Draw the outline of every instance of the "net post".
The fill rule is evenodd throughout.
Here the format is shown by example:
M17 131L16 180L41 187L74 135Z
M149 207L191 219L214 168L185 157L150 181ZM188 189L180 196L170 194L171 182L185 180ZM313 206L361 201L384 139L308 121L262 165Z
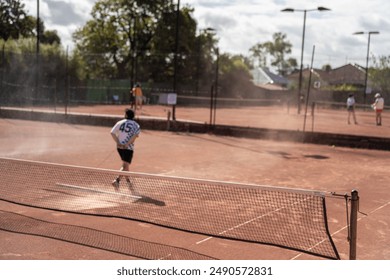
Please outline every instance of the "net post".
M358 208L359 200L358 191L356 190L352 190L351 195L351 203L350 224L350 241L349 239L350 244L350 248L349 259L352 260L356 260L356 256L357 236L357 220Z

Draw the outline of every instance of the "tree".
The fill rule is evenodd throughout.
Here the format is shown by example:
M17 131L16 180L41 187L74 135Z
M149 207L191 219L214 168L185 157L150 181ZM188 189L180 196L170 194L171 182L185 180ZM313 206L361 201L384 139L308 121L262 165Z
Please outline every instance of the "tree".
M249 51L251 55L251 58L257 66L262 67L267 67L267 51L265 45L259 43L251 47Z
M124 0L99 0L94 6L91 14L92 18L86 25L74 33L74 40L79 51L89 63L89 71L93 77L102 77L131 78L133 82L136 76L136 68L138 61L138 56L142 54L146 55L151 49L151 42L158 24L162 20L168 6L172 11L172 6L165 1L161 0L156 1L150 0L146 1L136 0L132 1ZM88 56L88 54L96 54L93 56Z
M55 44L59 45L61 44L61 40L56 30L47 30L46 32L45 30L40 39L40 43L52 45Z
M327 64L323 65L321 69L327 72L331 71L332 70L332 66L330 64Z
M24 9L25 5L20 2L20 0L5 0L0 2L0 36L5 42L9 39L29 38L36 37L37 32L36 28L37 24L36 23L37 19L35 17L27 15L26 11ZM40 35L40 42L44 44L56 44L60 45L61 41L56 30L49 30L45 31L44 22L40 19L39 21Z
M194 72L195 87L196 95L201 94L208 96L212 85L215 81L216 62L219 49L216 47L218 42L215 36L215 32L211 29L202 29L199 34L196 38L195 49L193 49L193 57L196 61L196 66Z
M76 31L73 35L77 51L83 57L90 78L101 78L130 79L132 85L137 81L162 82L172 85L175 70L177 6L171 1L162 0L154 1L135 0L131 1L123 0L100 0L94 6L91 14L92 18L85 26ZM194 51L196 44L196 23L192 15L193 9L185 5L179 10L179 41L177 59L178 80L182 83L191 81L194 76L194 70L197 64L194 55Z
M24 9L25 5L19 0L2 0L0 3L0 37L6 41L10 38L14 39L18 39L20 37L30 37L34 35L35 21L33 17L27 15Z
M221 89L220 90L221 96L228 97L240 98L244 98L249 96L252 90L252 84L251 80L252 78L249 70L249 66L247 60L244 56L240 55L236 55L222 54L220 57L220 80L219 84Z
M376 88L380 91L383 96L388 97L389 97L390 89L390 56L381 56L377 57L373 56L372 58L373 62L373 66L370 70L369 72L370 76L370 79L373 83L375 88Z
M6 81L2 86L2 90L1 94L5 101L17 103L22 102L26 102L33 99L38 102L41 100L52 100L56 98L62 101L66 87L67 75L75 76L75 69L67 66L67 58L59 44L42 44L39 56L39 63L37 63L36 50L36 39L32 37L30 38L10 39L5 42L0 39L0 43L3 47L3 56L0 60L2 82ZM37 95L35 90L37 86L39 87ZM55 98L55 94L58 94Z
M286 39L286 35L279 32L280 33L274 33L273 37L274 41L275 42L267 42L266 45L270 53L274 58L274 59L271 63L272 66L276 66L278 68L278 72L282 75L284 75L286 71L285 70L289 65L288 61L285 60L285 54L290 54L291 52L291 47L292 47L291 43L285 40Z
M264 43L259 43L252 47L250 51L252 59L257 59L257 64L261 67L267 67L267 60L271 59L271 66L276 67L279 74L281 75L285 75L297 66L297 61L293 58L285 59L286 54L290 54L292 45L289 41L286 41L286 35L279 32L273 34L273 41L268 41Z
M154 34L150 42L150 61L147 65L147 72L150 73L149 78L155 81L160 82L165 81L174 75L174 60L176 49L176 21L177 13L173 6L168 6L156 26ZM197 25L192 16L193 9L188 7L183 7L179 14L180 19L179 20L178 61L178 68L181 82L188 81L194 78L194 73L196 73L197 61L197 53L199 49L199 43L203 45L206 42L203 40L199 41L196 36L196 31Z

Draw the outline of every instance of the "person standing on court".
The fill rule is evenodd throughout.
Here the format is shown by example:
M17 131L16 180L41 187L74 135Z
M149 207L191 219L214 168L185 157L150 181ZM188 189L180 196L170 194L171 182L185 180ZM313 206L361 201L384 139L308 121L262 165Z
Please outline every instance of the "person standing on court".
M357 123L355 112L355 100L353 94L350 94L347 100L347 104L348 118L348 124L350 124L350 117L352 114L354 122L356 125Z
M117 146L117 150L120 157L122 161L122 166L120 171L129 171L129 167L132 161L133 156L134 152L134 143L137 137L139 137L140 131L140 127L138 123L134 119L134 111L130 109L125 109L125 118L119 121L112 127L111 131L111 135L115 142ZM112 184L117 192L119 189L120 181L123 176L118 176L112 183ZM131 183L129 178L125 176L128 184L128 188L132 188Z
M376 124L377 126L381 126L382 124L382 114L384 107L384 100L380 93L376 93L375 96L375 100L373 104L371 105L374 110L375 110L376 114Z
M129 95L130 101L130 107L132 110L135 106L135 100L134 91L134 87L132 88L130 88L129 93L130 97Z
M138 106L141 111L142 109L143 97L143 93L141 87L139 83L136 83L136 84L132 91L135 98L135 110L139 109L138 108Z

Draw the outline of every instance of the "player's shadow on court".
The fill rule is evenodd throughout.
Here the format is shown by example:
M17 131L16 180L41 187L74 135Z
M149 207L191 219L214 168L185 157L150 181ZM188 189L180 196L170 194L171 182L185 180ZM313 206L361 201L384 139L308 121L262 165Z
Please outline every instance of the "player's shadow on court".
M280 156L286 159L296 159L299 157L295 156L294 156L289 153L281 151L268 151L269 154ZM307 158L311 158L319 160L329 159L329 157L327 156L319 155L316 154L312 155L303 155L303 157Z
M145 203L152 204L157 206L161 206L162 207L166 205L164 201L157 200L147 196L140 196L142 197L135 202L136 203Z
M266 151L270 154L273 155L280 156L286 159L296 159L297 157L292 155L289 153L281 151Z

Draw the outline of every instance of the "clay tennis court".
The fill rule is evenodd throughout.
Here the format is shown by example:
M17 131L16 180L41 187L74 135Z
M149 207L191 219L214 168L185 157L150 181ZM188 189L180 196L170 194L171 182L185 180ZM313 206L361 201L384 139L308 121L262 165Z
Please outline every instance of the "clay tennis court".
M381 259L390 259L389 209L390 199L388 188L390 153L386 151L345 148L319 145L217 136L209 134L197 134L143 130L136 144L136 151L131 170L137 172L195 178L328 191L343 194L357 188L361 200L358 227L357 258L362 260ZM118 169L120 165L108 127L26 121L11 119L0 119L0 156L5 157L108 169ZM115 218L96 217L22 206L0 200L0 211L14 214L23 215L23 219L34 218L50 223L65 224L123 236L139 242L151 242L162 245L178 247L205 256L218 259L322 259L294 251L271 246L228 240L174 230L147 223ZM0 230L1 239L0 259L138 259L133 256L59 240L52 238ZM358 126L347 126L345 112L339 110L326 120L318 118L315 128L320 129L321 125L351 134L358 133L388 137L390 125L385 115L382 128L373 125L372 112L361 112ZM332 199L328 201L328 217L330 232L342 259L348 259L348 249L345 206L343 199ZM250 115L252 120L256 120L254 112L242 112L238 115L230 110L221 111L216 120L235 123L240 118ZM186 110L178 108L177 117L207 123L207 110L194 115L194 109ZM109 114L121 116L124 106L107 106L103 107L87 107L89 114ZM299 130L302 118L290 113L287 122L278 117L286 114L267 112L275 122L273 126L282 126L299 118L294 124ZM144 106L143 117L165 116L167 108ZM71 111L87 111L82 108L71 108ZM261 115L257 120L260 125Z

